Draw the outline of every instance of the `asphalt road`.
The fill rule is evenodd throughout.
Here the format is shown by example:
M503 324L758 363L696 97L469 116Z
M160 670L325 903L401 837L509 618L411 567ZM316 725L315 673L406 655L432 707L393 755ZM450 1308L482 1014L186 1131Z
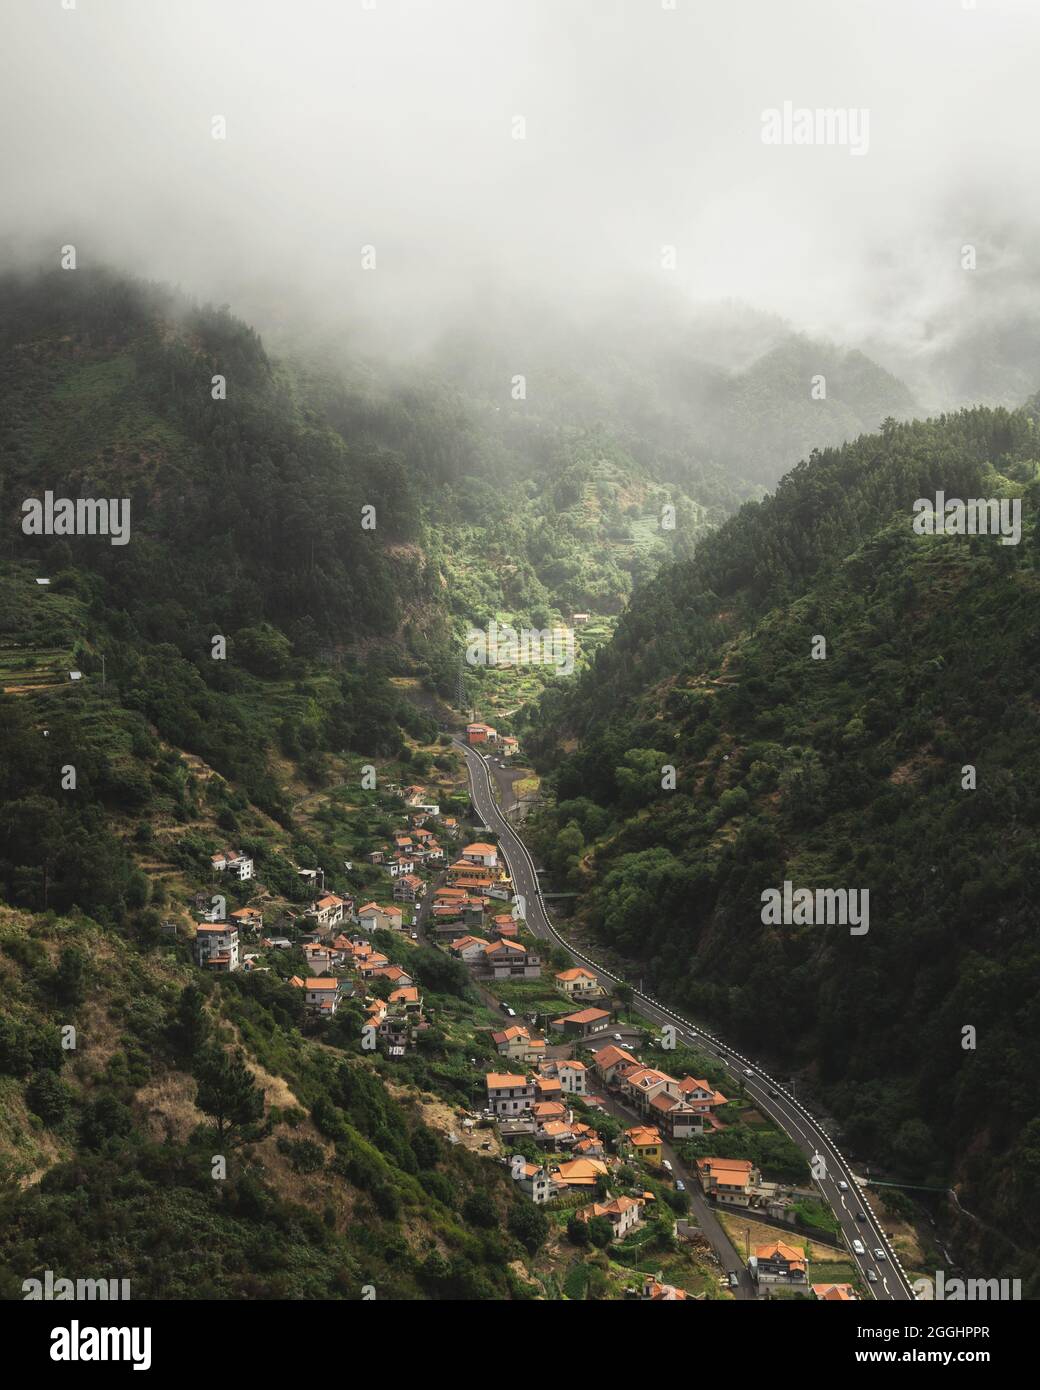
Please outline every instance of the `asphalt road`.
M795 1098L747 1058L654 999L634 989L634 1009L650 1022L675 1026L679 1039L715 1051L733 1078L738 1078L757 1107L776 1122L811 1161L817 1188L834 1213L853 1259L859 1266L867 1287L877 1300L913 1300L914 1296L903 1270L866 1197L856 1183L848 1163L818 1123ZM488 759L478 751L456 740L467 760L473 804L485 824L496 832L516 893L524 898L524 918L533 934L562 946L576 962L590 967L600 977L616 983L622 978L574 948L551 923L542 899L535 864L525 844L500 811L492 790ZM860 1241L865 1253L857 1255L851 1242ZM875 1274L876 1282L869 1282L868 1271ZM882 1250L884 1258L878 1259L874 1250Z

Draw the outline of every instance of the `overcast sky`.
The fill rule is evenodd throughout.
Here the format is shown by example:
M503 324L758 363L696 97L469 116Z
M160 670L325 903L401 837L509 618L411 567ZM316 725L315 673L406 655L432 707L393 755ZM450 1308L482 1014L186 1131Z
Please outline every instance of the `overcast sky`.
M677 297L737 297L843 341L924 341L964 296L1016 302L1036 292L1039 0L798 0L588 0L75 0L3 0L0 115L4 126L0 247L56 261L60 244L75 243L81 266L102 259L260 315L314 305L326 313L415 309L416 326L434 324L484 282L566 296L601 293L642 274ZM763 144L762 112L793 106L867 109L869 149ZM975 243L980 265L971 284L961 266L961 245ZM376 271L361 269L361 246L376 247ZM677 269L661 269L663 245L676 246ZM212 139L212 119L226 118L227 139ZM525 139L513 139L516 116L526 121Z

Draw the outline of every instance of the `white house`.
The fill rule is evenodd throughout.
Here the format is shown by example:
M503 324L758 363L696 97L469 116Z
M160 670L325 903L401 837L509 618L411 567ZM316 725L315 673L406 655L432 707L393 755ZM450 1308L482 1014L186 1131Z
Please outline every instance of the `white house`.
M584 1063L574 1060L561 1060L556 1063L556 1072L563 1091L572 1094L583 1096L587 1094L587 1082L588 1070Z
M195 948L195 959L199 966L225 972L236 971L239 967L239 941L237 925L226 922L213 924L199 924L196 929Z
M533 1164L527 1163L517 1179L522 1190L536 1204L543 1204L549 1201L555 1194L555 1187L547 1170L543 1167Z
M528 1113L535 1103L536 1091L534 1079L523 1075L490 1073L486 1077L488 1107L496 1116L514 1116Z
M376 904L370 902L358 910L358 923L365 931L385 930L388 926L388 922L383 910Z
M253 860L239 851L223 851L211 857L211 864L215 872L227 871L243 881L253 878L254 869Z
M574 967L554 974L554 986L557 991L569 998L592 996L597 996L602 992L596 975L583 967Z
M493 845L481 842L476 842L464 847L460 853L461 859L489 868L495 868L498 864L497 848Z
M308 1010L324 1017L333 1017L339 1005L339 981L332 978L312 978L305 981L305 999Z

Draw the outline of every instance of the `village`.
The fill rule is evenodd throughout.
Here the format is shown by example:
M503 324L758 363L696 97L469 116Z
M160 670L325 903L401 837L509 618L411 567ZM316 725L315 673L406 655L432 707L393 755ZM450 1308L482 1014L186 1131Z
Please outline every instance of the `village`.
M622 990L610 995L590 969L545 958L546 946L528 933L505 865L489 831L443 811L436 796L419 783L385 788L400 808L399 827L364 859L381 876L369 896L331 887L321 866L298 866L296 872L313 896L300 913L282 908L272 920L262 900L227 910L228 894L199 889L193 955L198 968L217 973L272 971L272 959L285 951L306 964L285 981L302 995L304 1016L314 1028L332 1022L346 1003L361 1014L361 1047L397 1059L416 1049L431 1020L419 979L392 958L394 941L433 948L462 965L487 1008L502 1017L482 1038L498 1064L474 1066L474 1106L458 1113L459 1137L477 1141L486 1160L506 1164L520 1192L532 1203L556 1214L571 1243L602 1248L670 1230L674 1247L687 1248L715 1270L716 1296L767 1297L783 1292L830 1301L854 1301L858 1290L849 1281L811 1282L807 1254L791 1226L799 1188L765 1180L753 1160L703 1153L685 1162L677 1145L725 1132L734 1106L706 1077L664 1070L665 1046L642 1026L618 1021ZM757 1235L775 1233L777 1238L745 1244L742 1271L724 1270L697 1217L705 1211L747 1214ZM212 887L237 885L247 893L258 884L254 861L241 850L225 847L210 856ZM698 1297L659 1273L633 1285L624 1295L658 1302ZM471 745L497 741L503 756L512 756L517 744L486 724L470 724L465 732Z

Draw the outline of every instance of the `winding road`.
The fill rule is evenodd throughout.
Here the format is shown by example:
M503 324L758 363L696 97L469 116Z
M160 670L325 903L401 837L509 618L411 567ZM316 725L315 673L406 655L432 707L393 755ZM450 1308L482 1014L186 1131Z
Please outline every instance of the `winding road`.
M682 1041L712 1048L730 1074L741 1082L758 1108L776 1123L811 1161L817 1188L837 1219L852 1259L857 1262L868 1290L879 1300L914 1300L914 1295L905 1274L866 1197L854 1179L849 1164L820 1125L792 1095L747 1058L656 1000L633 988L635 1011L652 1023L673 1025ZM496 832L517 895L524 897L526 924L534 935L563 947L576 962L594 970L600 978L616 983L622 978L578 950L555 930L543 901L537 871L529 850L500 810L494 794L488 757L455 738L467 761L472 801L484 824ZM864 1254L856 1254L853 1241L861 1242ZM741 1266L742 1294L748 1277ZM869 1280L868 1271L874 1273L876 1282Z

